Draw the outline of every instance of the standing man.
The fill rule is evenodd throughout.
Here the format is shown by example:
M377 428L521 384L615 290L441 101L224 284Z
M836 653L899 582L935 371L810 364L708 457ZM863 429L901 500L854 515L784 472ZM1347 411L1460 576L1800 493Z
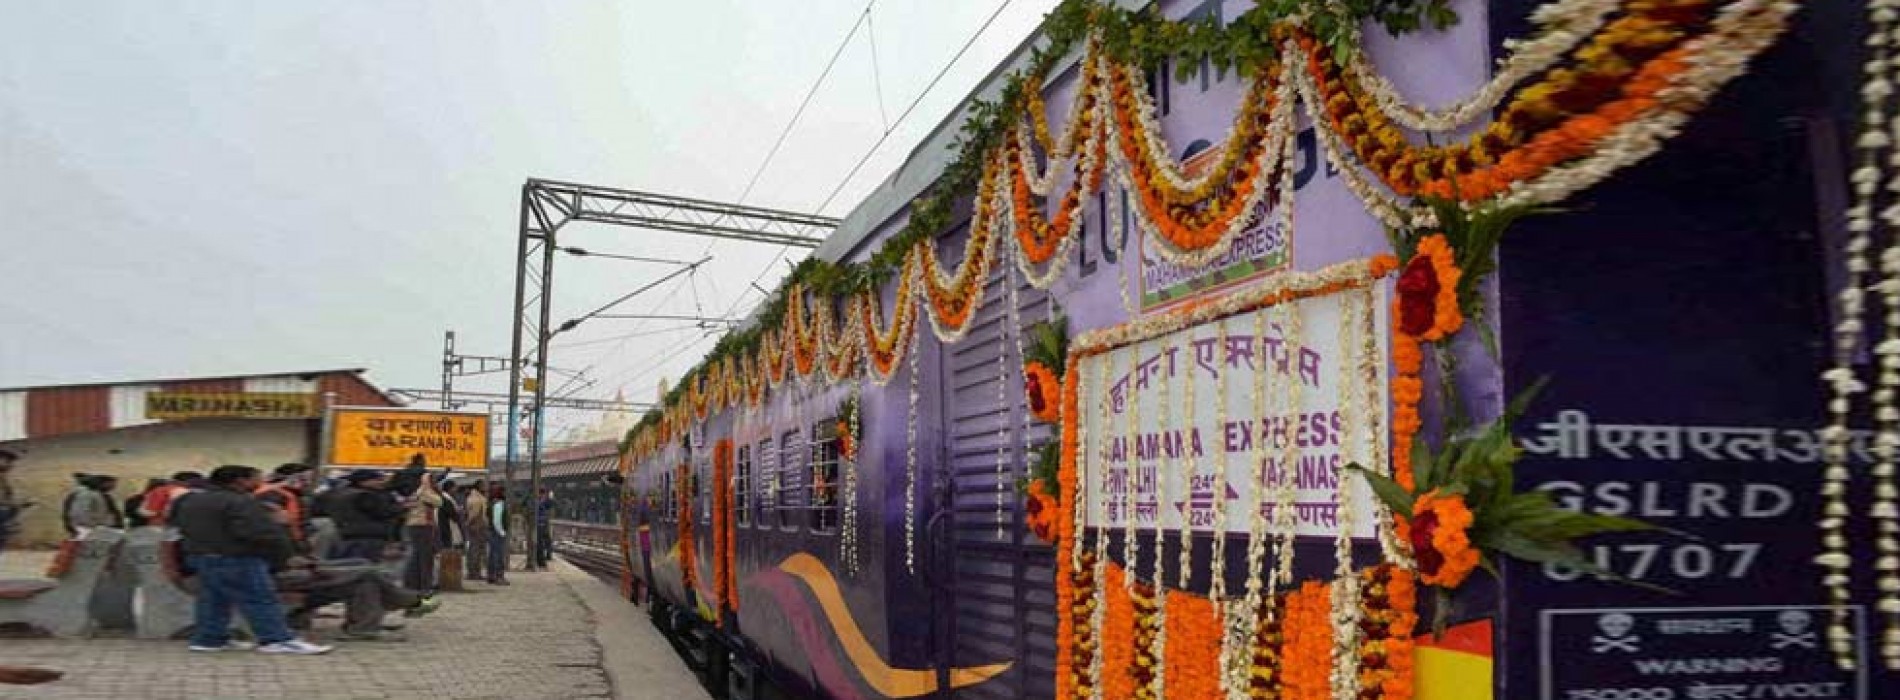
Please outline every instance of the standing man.
M262 481L257 469L229 464L213 471L207 489L186 495L174 505L173 522L183 537L183 548L192 569L197 573L200 589L196 597L193 635L188 649L195 652L218 652L235 648L229 637L231 610L234 605L248 621L260 644L259 653L308 655L328 653L332 647L308 643L294 636L289 630L283 609L276 597L270 572L291 557L292 545L287 530L277 524L272 513L251 495Z
M465 530L468 543L466 561L467 569L465 578L469 581L483 580L484 565L488 556L488 542L490 534L488 519L489 504L487 494L488 487L486 480L477 480L469 490L464 505Z
M443 495L442 502L437 511L437 527L440 562L436 580L440 590L463 591L465 563L464 559L467 539L464 509L466 487L451 478L443 481Z
M404 572L404 585L409 589L428 594L436 590L435 572L437 567L438 536L436 519L444 498L436 487L432 475L423 473L413 496L409 499L403 521L404 539L409 547L409 556Z
M91 529L103 527L119 529L124 528L124 519L116 499L111 493L117 485L116 477L105 475L86 475L78 479L79 484L67 501L66 519L69 531L74 537L82 537Z
M337 556L344 558L360 558L376 563L383 562L386 547L394 541L394 535L406 512L405 506L388 489L392 480L388 474L374 470L356 470L346 476L344 485L326 492L322 498L321 511L334 520L342 543Z
M18 458L17 454L8 450L0 450L0 552L4 552L6 546L11 537L19 528L23 512L34 504L30 501L24 501L17 495L10 481L10 474Z
M504 487L500 485L490 486L488 505L488 545L487 582L492 585L510 585L505 576L509 562L507 525L508 511Z
M556 506L552 488L544 488L535 510L535 565L537 569L545 569L552 557L551 519Z

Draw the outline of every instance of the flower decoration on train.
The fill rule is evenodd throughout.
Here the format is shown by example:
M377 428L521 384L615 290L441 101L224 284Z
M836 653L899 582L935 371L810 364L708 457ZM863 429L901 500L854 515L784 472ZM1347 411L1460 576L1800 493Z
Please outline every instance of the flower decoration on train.
M1035 536L1047 542L1057 543L1060 525L1071 515L1061 499L1059 471L1060 467L1061 451L1058 443L1052 442L1040 446L1034 450L1028 471L1029 475L1016 484L1024 499L1025 522Z
M1512 440L1511 426L1540 389L1542 382L1518 395L1499 418L1473 434L1449 438L1436 451L1421 440L1414 449L1415 483L1411 488L1356 464L1347 467L1369 482L1375 495L1398 516L1401 539L1410 545L1421 583L1432 588L1438 597L1433 631L1442 634L1451 605L1453 591L1465 584L1475 567L1494 573L1500 556L1560 566L1614 580L1623 580L1586 558L1574 543L1578 539L1603 533L1651 530L1655 526L1625 517L1578 512L1560 508L1546 491L1515 491L1515 465L1521 453Z
M1464 320L1458 304L1457 292L1461 274L1449 245L1441 233L1424 237L1418 244L1418 251L1403 268L1396 283L1397 303L1397 331L1424 341L1435 341L1457 331L1462 325Z
M1462 496L1434 490L1418 495L1408 515L1402 516L1398 524L1400 539L1410 544L1422 583L1447 588L1457 588L1478 565L1479 553L1472 547L1468 532L1473 523L1473 516Z
M805 377L820 369L831 382L866 374L887 382L914 345L920 314L946 343L961 339L982 300L985 280L1004 246L1019 264L1045 261L1075 241L1079 215L1064 216L1110 173L1130 188L1139 226L1158 237L1166 258L1202 265L1229 245L1275 192L1285 193L1296 102L1314 119L1318 141L1371 212L1398 230L1413 230L1443 216L1430 202L1452 202L1467 210L1535 205L1559 200L1650 154L1782 32L1796 4L1790 0L1559 0L1531 15L1539 30L1504 57L1493 80L1453 106L1431 110L1408 103L1358 47L1360 27L1376 23L1395 35L1449 24L1457 19L1443 0L1258 4L1225 22L1169 19L1150 9L1130 10L1092 0L1064 0L1044 20L1047 45L1037 48L1025 70L1009 78L997 101L973 101L944 174L910 206L904 226L858 264L808 259L797 266L748 327L731 333L664 400L668 421L633 428L670 435L733 401L738 386L753 407L790 375ZM1232 126L1205 171L1189 178L1169 154L1143 74L1167 59L1180 74L1209 66L1219 74L1237 72L1247 81ZM1067 55L1080 51L1082 72L1060 136L1051 127L1040 88ZM938 248L960 202L975 210L960 255ZM1457 130L1495 113L1498 118L1461 143L1419 146L1420 137ZM1466 280L1485 276L1468 263L1486 246L1470 246L1445 232ZM897 289L883 319L878 290L890 281ZM1031 282L1043 288L1061 278L1059 263ZM1037 197L1056 199L1055 217L1044 220ZM659 443L629 440L644 458ZM698 381L717 367L726 385ZM1460 283L1460 307L1470 313L1468 285ZM841 301L850 318L841 323L830 317ZM1424 204L1397 201L1423 195Z
M1179 20L1091 0L1064 0L1051 12L1026 69L1008 79L997 100L973 102L943 174L897 218L902 227L854 262L800 262L747 326L730 334L632 430L626 444L636 460L650 459L726 407L761 406L788 381L833 385L867 376L882 387L908 366L911 412L906 424L906 557L914 573L918 354L925 325L940 343L956 343L972 330L995 266L1014 266L1039 290L1058 283L1080 233L1081 211L1104 180L1126 187L1130 201L1109 226L1135 225L1168 263L1201 268L1224 253L1269 210L1291 229L1296 122L1311 121L1317 147L1365 208L1392 231L1393 254L1335 279L1290 272L1278 297L1226 295L1093 334L1108 345L1314 294L1356 293L1403 262L1391 314L1390 426L1382 426L1369 396L1356 396L1361 430L1391 430L1392 454L1369 453L1365 476L1388 511L1377 514L1385 564L1361 570L1343 559L1332 585L1291 579L1290 502L1274 501L1274 519L1251 513L1248 562L1260 565L1271 546L1273 567L1251 566L1246 596L1196 598L1155 571L1124 571L1109 560L1105 536L1085 547L1075 483L1088 477L1076 406L1082 380L1068 349L1046 352L1038 329L1021 353L1029 413L1063 426L1057 455L1036 454L1023 490L1026 527L1057 546L1058 697L1205 697L1204 679L1217 676L1221 693L1286 698L1410 698L1417 586L1430 588L1441 627L1454 591L1502 555L1596 571L1571 544L1578 536L1647 527L1633 521L1561 511L1543 494L1514 491L1508 425L1522 405L1474 432L1463 426L1453 380L1440 393L1449 413L1440 445L1420 439L1426 360L1437 358L1440 377L1456 377L1451 346L1474 329L1496 354L1478 283L1495 271L1496 241L1514 218L1569 196L1652 154L1785 29L1793 0L1557 0L1531 14L1538 31L1502 56L1491 80L1460 101L1437 109L1410 104L1359 46L1361 28L1377 24L1394 35L1456 21L1444 0L1261 2L1231 18ZM1231 126L1191 176L1164 137L1146 73L1166 62L1179 71L1237 72L1245 80ZM1041 89L1071 53L1081 57L1065 125L1054 128ZM847 532L854 529L853 468L843 474ZM840 451L854 456L862 436L840 421ZM1357 345L1375 334L1356 327L1328 329ZM962 211L970 212L966 234L953 232Z
M841 404L836 422L839 456L842 461L855 463L858 458L860 436L858 431L861 424L861 399L855 392Z
M1031 415L1040 420L1051 423L1059 422L1061 403L1060 399L1068 349L1067 317L1057 317L1033 324L1026 330L1031 343L1023 348L1024 362L1024 388Z

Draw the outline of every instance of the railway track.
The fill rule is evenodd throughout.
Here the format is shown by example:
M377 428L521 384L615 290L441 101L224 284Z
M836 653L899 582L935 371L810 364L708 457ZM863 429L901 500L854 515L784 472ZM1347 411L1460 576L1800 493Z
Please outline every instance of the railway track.
M624 564L620 550L620 535L618 526L558 520L551 523L551 531L554 541L553 547L556 554L575 566L592 575L616 586L620 585Z

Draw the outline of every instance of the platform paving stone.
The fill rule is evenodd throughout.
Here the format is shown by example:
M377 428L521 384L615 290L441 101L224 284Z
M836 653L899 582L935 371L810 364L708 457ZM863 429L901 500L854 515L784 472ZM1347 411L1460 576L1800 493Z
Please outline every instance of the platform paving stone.
M561 572L511 573L509 588L470 583L470 593L443 593L443 609L428 617L407 621L408 643L340 643L331 654L314 657L271 656L251 652L189 653L183 641L138 640L125 633L84 640L0 639L0 663L49 667L66 673L64 680L35 687L0 686L0 698L47 700L225 700L293 698L299 700L454 698L461 700L543 700L684 697L678 691L661 688L679 684L677 677L651 687L614 688L603 666L603 654L593 626L606 620L584 604L576 586L605 586L570 569ZM0 578L30 575L46 562L45 554L8 552L0 556ZM655 635L641 610L612 611L616 634ZM319 619L312 639L327 643L338 633L339 619ZM641 685L638 678L623 680L622 685ZM590 600L604 600L594 592L589 592Z

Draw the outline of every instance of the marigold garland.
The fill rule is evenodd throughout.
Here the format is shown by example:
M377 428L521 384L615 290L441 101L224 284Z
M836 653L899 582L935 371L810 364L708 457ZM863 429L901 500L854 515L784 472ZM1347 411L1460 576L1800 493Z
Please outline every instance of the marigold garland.
M1717 0L1674 0L1667 2L1642 1L1624 3L1629 14L1608 24L1574 52L1569 66L1547 72L1540 81L1523 87L1488 128L1465 143L1441 147L1413 147L1355 78L1306 35L1300 38L1308 70L1320 84L1327 119L1361 161L1394 192L1476 201L1496 196L1512 183L1535 177L1554 164L1584 154L1613 128L1658 107L1655 95L1673 74L1681 71L1680 55L1670 55L1671 50L1706 26Z
M1061 201L1054 216L1047 219L1043 218L1041 208L1033 199L1029 173L1024 170L1020 152L1028 147L1016 137L1010 137L1006 143L1004 161L1011 170L1011 191L1015 237L1021 253L1030 263L1039 265L1048 261L1060 251L1062 242L1075 234L1081 220L1085 194L1099 189L1106 162L1104 143L1095 124L1095 90L1091 87L1084 90L1078 100L1081 127L1094 136L1083 147L1087 156L1075 160L1071 185Z
M1032 360L1024 365L1025 392L1031 416L1045 422L1054 423L1058 422L1061 412L1058 397L1063 388L1062 380L1057 377L1054 370L1040 362Z
M675 488L677 503L677 510L679 562L682 572L682 586L689 592L697 589L698 579L694 533L694 516L692 508L692 486L693 476L690 463L682 463L676 469Z
M1414 695L1414 634L1418 621L1416 609L1417 592L1412 573L1398 566L1387 564L1360 571L1362 608L1365 612L1362 628L1364 636L1360 643L1360 680L1361 698L1368 700L1410 700Z
M733 487L734 447L731 439L719 439L713 447L713 497L711 525L713 530L713 591L719 606L726 610L738 611L735 580L735 536L731 511L733 507ZM715 616L715 626L723 626L723 616Z
M1144 216L1157 227L1163 238L1179 250L1194 251L1211 247L1222 240L1236 219L1247 213L1255 190L1269 190L1273 184L1259 182L1262 159L1269 154L1268 144L1260 139L1248 139L1230 181L1220 183L1225 192L1216 191L1212 197L1189 204L1169 201L1163 191L1154 185L1161 179L1151 168L1136 135L1142 131L1136 124L1135 90L1124 66L1110 69L1113 111L1118 145L1123 159L1131 169L1130 179L1136 186L1136 200ZM1263 120L1274 111L1274 91L1264 91L1268 97L1258 119ZM1278 70L1270 65L1262 74L1276 74ZM1275 168L1277 174L1285 169Z
M1212 699L1220 697L1219 653L1222 625L1216 605L1205 597L1178 590L1169 590L1167 594L1165 684L1167 696L1175 698L1203 698Z
M1288 594L1285 617L1282 627L1284 638L1280 661L1281 697L1290 700L1332 700L1330 677L1333 644L1331 623L1330 586L1309 580Z

